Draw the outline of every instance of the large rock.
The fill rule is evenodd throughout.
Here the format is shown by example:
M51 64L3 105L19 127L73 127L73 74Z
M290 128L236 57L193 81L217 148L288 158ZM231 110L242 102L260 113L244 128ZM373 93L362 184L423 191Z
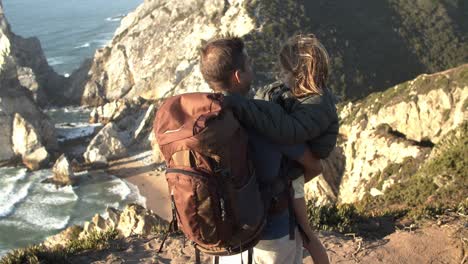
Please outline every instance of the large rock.
M72 185L76 183L76 179L74 173L72 169L72 166L67 157L63 154L57 160L54 165L52 169L54 176L53 174L52 180L53 182L59 185Z
M134 235L140 235L145 236L150 234L159 232L166 228L167 222L155 214L150 210L145 209L143 206L135 204L129 204L122 211L111 208L106 209L106 218L96 214L90 222L85 222L84 225L83 230L79 235L80 238L86 238L90 234L95 232L100 233L113 229L119 232L120 236L127 237Z
M96 109L92 114L92 119L104 122L109 122L95 137L90 143L84 155L86 161L92 163L106 163L111 160L120 158L129 152L129 148L134 148L140 151L151 149L151 144L150 140L153 121L155 117L156 107L154 104L148 105L143 101L139 100L135 101L120 100L118 101L109 103Z
M90 114L90 123L99 123L106 124L110 122L118 121L127 116L131 114L139 113L142 109L148 107L145 105L146 101L139 97L130 99L121 99L113 101L101 106L95 107Z
M44 157L46 152L54 152L58 148L54 126L47 117L37 106L26 89L18 86L14 86L16 80L9 79L2 82L0 73L0 85L5 82L14 84L11 86L3 86L0 90L0 120L2 125L0 128L0 142L2 146L0 150L0 163L4 163L15 158L17 155L21 155L24 161L28 161L33 156L37 154ZM32 168L38 166L31 164Z
M37 170L43 167L48 164L49 158L49 154L47 150L43 144L39 135L35 128L29 123L19 114L15 114L13 125L12 142L13 146L13 150L17 155L21 156L24 164L31 170Z
M20 155L30 168L35 168L40 167L41 163L46 160L48 151L53 151L57 149L57 144L54 126L37 105L34 99L34 93L26 88L37 89L35 81L31 80L25 80L26 76L30 76L31 72L21 65L17 56L19 52L15 42L16 36L11 32L8 24L4 16L3 9L0 1L0 125L0 143L2 147L0 149L0 165L6 164ZM19 72L21 76L17 76Z
M89 105L101 105L122 98L141 96L147 99L156 99L186 92L205 91L209 90L199 71L199 49L204 41L229 33L245 38L254 66L257 86L272 82L277 70L276 64L278 51L286 38L297 32L316 33L330 52L333 71L330 80L330 87L340 95L349 98L362 97L373 91L384 89L425 72L436 72L468 61L468 43L464 41L466 30L463 9L460 3L447 3L443 1L423 1L387 0L381 1L367 0L354 3L344 0L331 4L327 2L263 0L215 0L211 1L195 0L178 1L162 0L147 0L123 19L110 44L96 52L92 61L86 63L74 74L68 90L82 92L81 103ZM355 30L359 24L359 33Z
M95 137L90 143L84 155L85 160L90 163L102 163L107 164L108 160L120 158L127 154L127 150L125 144L122 139L122 137L118 130L117 126L113 123L108 123Z

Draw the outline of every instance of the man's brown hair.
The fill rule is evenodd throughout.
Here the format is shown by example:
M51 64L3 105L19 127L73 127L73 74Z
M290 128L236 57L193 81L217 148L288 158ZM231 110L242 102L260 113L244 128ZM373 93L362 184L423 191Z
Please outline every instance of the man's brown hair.
M237 70L245 71L245 66L244 43L241 38L228 36L210 41L202 47L201 52L200 70L205 80L213 90L219 90L221 86L228 87L230 84L230 80L231 74Z
M297 35L290 38L282 48L279 55L280 65L284 70L291 73L294 79L294 85L290 88L294 96L298 97L298 98L314 94L323 94L323 92L326 88L326 83L329 73L329 56L325 48L320 42L315 35L311 34L305 35Z

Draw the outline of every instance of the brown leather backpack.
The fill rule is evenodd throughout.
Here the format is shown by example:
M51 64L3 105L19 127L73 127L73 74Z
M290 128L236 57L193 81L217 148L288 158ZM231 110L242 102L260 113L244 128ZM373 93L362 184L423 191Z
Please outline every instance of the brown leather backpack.
M219 256L236 254L253 247L258 242L265 223L271 197L259 186L249 157L247 133L241 126L231 111L223 108L223 94L191 93L172 97L166 100L158 110L154 126L157 141L167 166L166 176L171 197L173 213L173 227L179 227L188 238L193 241L196 249L209 254Z

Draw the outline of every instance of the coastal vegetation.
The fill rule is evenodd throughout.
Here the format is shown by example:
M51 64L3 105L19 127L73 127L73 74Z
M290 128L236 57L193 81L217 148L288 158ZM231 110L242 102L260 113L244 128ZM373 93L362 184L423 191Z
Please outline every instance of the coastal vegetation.
M417 1L393 0L379 1L367 0L356 3L344 0L330 1L323 0L315 1L256 1L245 4L252 16L256 16L262 29L246 35L256 72L261 78L256 81L258 85L271 81L271 77L275 75L278 50L286 38L296 33L315 33L321 40L330 53L332 71L329 84L336 94L346 101L362 98L373 92L380 91L410 79L422 73L432 73L460 65L468 61L468 43L466 39L468 28L466 20L466 5L463 1L451 0L439 1L425 0Z
M110 229L103 232L92 232L86 237L80 239L78 236L81 230L76 229L77 232L72 233L70 241L63 246L59 245L50 248L43 245L35 245L20 249L14 250L2 258L0 260L0 264L63 264L69 263L68 258L75 255L91 250L101 250L109 247L110 243L118 237L118 233L115 229Z
M465 217L468 212L468 180L466 176L466 169L468 165L468 123L466 122L448 133L437 145L433 150L432 157L421 165L412 158L408 158L399 164L390 164L378 175L374 176L374 181L369 184L368 188L382 188L383 183L391 174L396 183L384 191L383 195L373 196L368 194L359 202L352 204L331 204L316 206L313 200L308 203L308 212L311 225L320 230L362 233L362 224L366 224L370 221L381 218L386 218L395 221L409 220L411 222L436 218L437 216L452 212Z

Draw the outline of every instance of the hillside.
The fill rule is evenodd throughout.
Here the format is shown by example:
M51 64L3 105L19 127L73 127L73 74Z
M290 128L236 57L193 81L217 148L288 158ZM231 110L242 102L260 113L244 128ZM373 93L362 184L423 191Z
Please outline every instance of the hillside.
M276 55L284 39L298 32L315 33L324 43L332 56L332 70L330 87L344 99L360 98L374 91L379 91L403 81L411 79L422 73L436 72L459 65L468 61L467 23L465 17L467 6L461 1L425 1L409 2L401 0L373 1L369 0L353 3L346 1L275 1L253 0L211 1L190 0L182 3L171 1L153 1L147 0L123 20L110 45L97 51L93 60L86 63L72 77L72 85L67 88L67 95L73 94L73 101L89 105L100 105L108 101L139 96L149 99L155 99L188 91L203 91L208 89L202 80L198 67L198 50L204 41L229 33L244 37L253 60L257 87L271 82L276 74Z
M315 179L306 185L307 193L310 201L315 201L315 205L333 204L331 211L316 210L311 203L311 220L318 216L317 224L326 219L328 213L337 216L349 228L354 220L360 221L361 217L391 216L391 217L415 219L430 217L449 211L458 211L465 215L468 205L468 180L466 176L468 165L468 64L431 75L422 75L413 80L398 85L381 92L374 93L359 101L339 106L341 122L339 143L333 155L326 163L324 177L335 179L331 185L322 177ZM351 203L351 207L343 206Z

